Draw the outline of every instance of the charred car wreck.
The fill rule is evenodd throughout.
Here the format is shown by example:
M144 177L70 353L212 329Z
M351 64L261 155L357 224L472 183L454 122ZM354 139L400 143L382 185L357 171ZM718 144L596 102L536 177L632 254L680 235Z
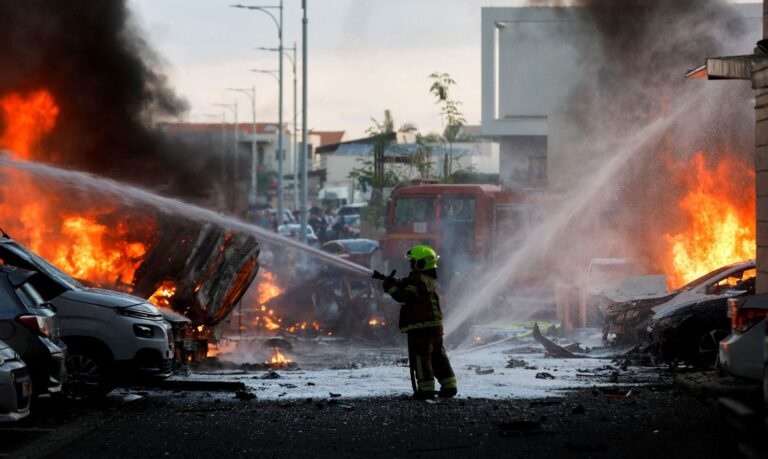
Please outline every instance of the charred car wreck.
M648 287L634 298L627 299L621 295L622 287L606 290L601 301L600 308L605 317L603 332L603 341L612 346L639 346L655 358L668 363L684 362L696 366L712 366L716 361L719 341L728 335L727 299L754 293L756 269L754 261L750 260L725 266L709 273L673 291L652 293Z

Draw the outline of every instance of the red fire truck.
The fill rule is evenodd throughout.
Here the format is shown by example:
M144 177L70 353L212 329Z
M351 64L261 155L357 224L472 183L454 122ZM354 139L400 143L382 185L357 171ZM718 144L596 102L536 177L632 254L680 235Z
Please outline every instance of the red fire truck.
M448 265L453 270L463 271L462 267L480 266L490 261L492 265L502 253L507 253L521 242L521 236L530 225L536 224L552 199L551 195L540 189L532 189L517 191L506 191L495 185L457 184L427 184L403 186L394 189L387 207L386 226L386 238L383 244L383 254L389 270L396 269L403 275L409 270L403 256L410 246L420 243L428 244L435 248L441 256L441 267Z

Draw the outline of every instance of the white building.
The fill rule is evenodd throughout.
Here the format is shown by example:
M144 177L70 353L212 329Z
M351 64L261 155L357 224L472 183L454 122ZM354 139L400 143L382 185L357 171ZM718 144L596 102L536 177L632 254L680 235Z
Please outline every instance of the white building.
M373 158L374 144L368 138L335 144L326 145L319 149L317 166L318 170L325 170L326 174L325 189L333 189L335 194L352 201L352 191L358 187L350 177L350 173L355 169L362 168L365 161ZM429 177L442 177L446 158L450 158L452 171L465 170L488 175L496 175L499 171L499 153L498 144L484 139L476 140L468 140L446 145L431 145L429 157ZM400 177L408 180L421 178L421 172L411 161L412 156L418 153L423 146L412 142L415 136L409 139L397 132L397 142L389 145L385 152L385 170L395 171ZM467 135L480 131L470 126L465 129ZM353 200L359 200L357 193Z
M600 74L589 75L583 61L601 51L593 23L585 18L583 8L520 7L482 8L482 135L500 142L500 179L505 185L536 182L557 182L568 173L569 138L578 134L576 125L566 113L568 98L575 86L586 79L600 79ZM733 6L750 23L758 27L762 13L760 4L742 4Z

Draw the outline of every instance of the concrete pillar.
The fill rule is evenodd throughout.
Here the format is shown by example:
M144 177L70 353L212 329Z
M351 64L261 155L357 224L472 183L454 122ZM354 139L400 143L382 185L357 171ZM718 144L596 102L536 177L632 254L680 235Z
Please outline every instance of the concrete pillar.
M768 293L768 63L758 63L753 68L753 87L756 92L756 148L755 155L756 189L757 200L756 205L757 222L756 226L757 252L757 278L756 293ZM768 39L768 0L764 0L763 11L763 37Z

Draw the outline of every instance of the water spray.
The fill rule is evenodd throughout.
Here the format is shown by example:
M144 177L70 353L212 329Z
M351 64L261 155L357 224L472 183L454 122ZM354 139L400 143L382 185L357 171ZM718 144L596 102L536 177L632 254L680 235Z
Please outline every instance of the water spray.
M134 205L139 204L153 207L167 214L180 216L194 221L215 224L221 227L248 234L283 247L289 247L303 252L354 275L372 277L372 270L293 240L266 229L214 211L179 200L158 195L147 190L83 172L64 169L30 161L21 161L12 159L9 152L0 149L0 166L25 172L37 176L45 177L67 184L75 189L87 191L97 191L111 195L124 203Z

